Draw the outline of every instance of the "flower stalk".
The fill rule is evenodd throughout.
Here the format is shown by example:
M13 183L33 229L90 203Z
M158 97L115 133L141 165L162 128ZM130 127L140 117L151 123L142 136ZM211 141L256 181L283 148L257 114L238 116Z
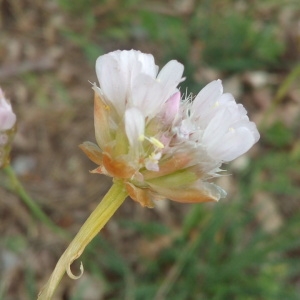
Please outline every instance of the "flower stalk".
M82 254L85 248L104 226L124 201L127 196L126 190L122 181L118 180L115 180L112 186L105 196L82 226L77 234L63 254L60 258L51 276L48 281L42 289L38 296L38 300L50 300L65 272L73 279L79 279L83 273L83 265L80 266L80 274L77 276L72 273L69 266Z

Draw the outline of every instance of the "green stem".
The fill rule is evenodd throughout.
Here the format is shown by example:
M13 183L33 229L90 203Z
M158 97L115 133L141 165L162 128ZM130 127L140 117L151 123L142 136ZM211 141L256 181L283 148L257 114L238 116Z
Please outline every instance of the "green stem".
M42 289L38 297L38 300L49 300L53 297L54 292L63 276L66 271L71 278L77 279L82 275L83 271L82 265L80 268L82 273L77 277L71 273L70 266L74 260L76 260L83 252L85 248L104 226L124 201L127 196L127 193L122 182L120 181L115 181L111 188L86 221L82 226L77 234L60 258L51 276L46 284Z
M38 205L29 195L24 188L21 182L20 182L13 169L9 164L8 166L4 168L4 170L8 176L9 177L11 188L10 186L11 191L15 192L25 204L29 209L34 216L43 223L47 226L54 232L64 237L65 238L69 237L68 236L65 231L53 223L49 217L44 213Z

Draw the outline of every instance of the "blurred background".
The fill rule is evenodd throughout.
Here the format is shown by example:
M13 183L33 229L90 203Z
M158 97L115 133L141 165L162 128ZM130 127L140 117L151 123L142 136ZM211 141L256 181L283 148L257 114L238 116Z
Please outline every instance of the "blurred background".
M84 141L94 141L93 114L93 93L90 82L97 81L94 69L95 60L100 55L116 49L137 49L154 55L160 68L170 59L176 59L185 65L186 80L181 89L195 94L207 83L218 78L222 79L226 92L231 92L247 109L251 119L257 123L261 134L260 142L247 154L225 167L230 175L214 181L228 191L227 198L217 203L183 205L166 200L158 203L154 209L146 209L128 199L90 245L81 259L86 271L80 280L74 282L65 275L53 300L92 300L121 299L130 300L263 299L299 299L300 291L300 139L300 2L291 0L221 0L185 0L171 1L119 0L0 0L0 85L11 101L18 118L18 127L12 150L11 163L19 178L30 194L54 223L73 237L111 185L111 180L103 176L88 173L94 166L77 147ZM10 184L6 174L0 171L0 300L35 299L40 288L45 283L69 241L51 230L42 222L37 220L21 199L9 188ZM73 272L78 272L77 263Z

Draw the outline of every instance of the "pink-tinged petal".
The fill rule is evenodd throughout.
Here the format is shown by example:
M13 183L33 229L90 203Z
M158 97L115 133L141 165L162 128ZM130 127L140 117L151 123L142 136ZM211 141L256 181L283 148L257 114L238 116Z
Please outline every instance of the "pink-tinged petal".
M5 98L5 97L1 89L0 90L0 131L4 131L8 130L12 128L16 122L16 115L13 113L11 105Z
M164 106L163 111L162 122L166 124L172 124L178 114L180 104L181 96L180 92L177 92L171 96L166 102Z
M104 149L105 145L107 145L112 139L111 132L111 128L109 123L109 119L110 109L102 100L99 95L95 92L94 99L94 120L95 134L96 140L101 149Z
M84 142L83 144L79 145L79 147L87 156L90 160L99 165L102 165L102 161L103 157L101 149L95 144L91 142Z
M125 130L131 147L136 147L140 142L141 138L143 138L145 127L145 120L143 115L139 109L135 108L130 108L125 111L124 121L125 123Z

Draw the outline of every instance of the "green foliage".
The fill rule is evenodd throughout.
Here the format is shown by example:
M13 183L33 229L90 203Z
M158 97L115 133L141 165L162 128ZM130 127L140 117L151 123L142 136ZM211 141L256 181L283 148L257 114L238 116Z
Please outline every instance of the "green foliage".
M96 57L104 53L103 44L115 45L116 48L121 48L136 41L152 43L158 51L163 54L162 63L175 58L185 64L185 73L188 81L182 85L183 91L187 84L193 92L193 74L198 65L204 65L230 72L238 72L251 69L263 69L281 66L286 63L280 59L286 47L284 41L278 38L278 16L271 17L264 19L260 17L262 4L257 2L246 3L243 9L238 8L239 4L232 0L199 1L195 3L193 10L187 15L170 10L170 6L166 4L165 8L171 12L160 11L160 3L157 9L152 9L148 2L143 0L116 0L112 2L105 0L100 1L94 0L85 1L81 0L72 1L66 0L57 0L62 9L69 13L71 19L80 17L79 23L82 25L78 28L64 28L62 31L64 35L82 49L91 65ZM266 1L265 5L276 12L282 5L275 1ZM286 5L292 5L292 1L288 1ZM195 57L192 61L191 54Z
M280 56L284 50L283 45L276 37L276 33L274 24L257 24L255 20L249 16L232 11L229 15L224 15L215 14L209 17L205 14L193 20L193 35L203 41L204 47L203 57L206 64L227 71L238 71L263 68L263 67L276 65Z
M293 135L292 131L288 128L281 122L277 121L279 122L274 123L271 127L266 130L264 138L270 145L271 146L281 148L290 145L293 141L294 136Z
M73 1L67 0L57 0L58 4L65 10L74 13L80 13L93 10L100 6L108 2L110 0L77 0Z
M262 138L262 143L264 143L269 150L260 156L259 160L253 162L252 168L253 184L252 189L260 189L281 197L284 201L285 198L292 199L298 199L300 195L300 191L298 183L298 176L300 165L300 154L298 146L295 142L297 140L298 124L293 125L289 128L281 122L277 121L268 128L263 131Z

